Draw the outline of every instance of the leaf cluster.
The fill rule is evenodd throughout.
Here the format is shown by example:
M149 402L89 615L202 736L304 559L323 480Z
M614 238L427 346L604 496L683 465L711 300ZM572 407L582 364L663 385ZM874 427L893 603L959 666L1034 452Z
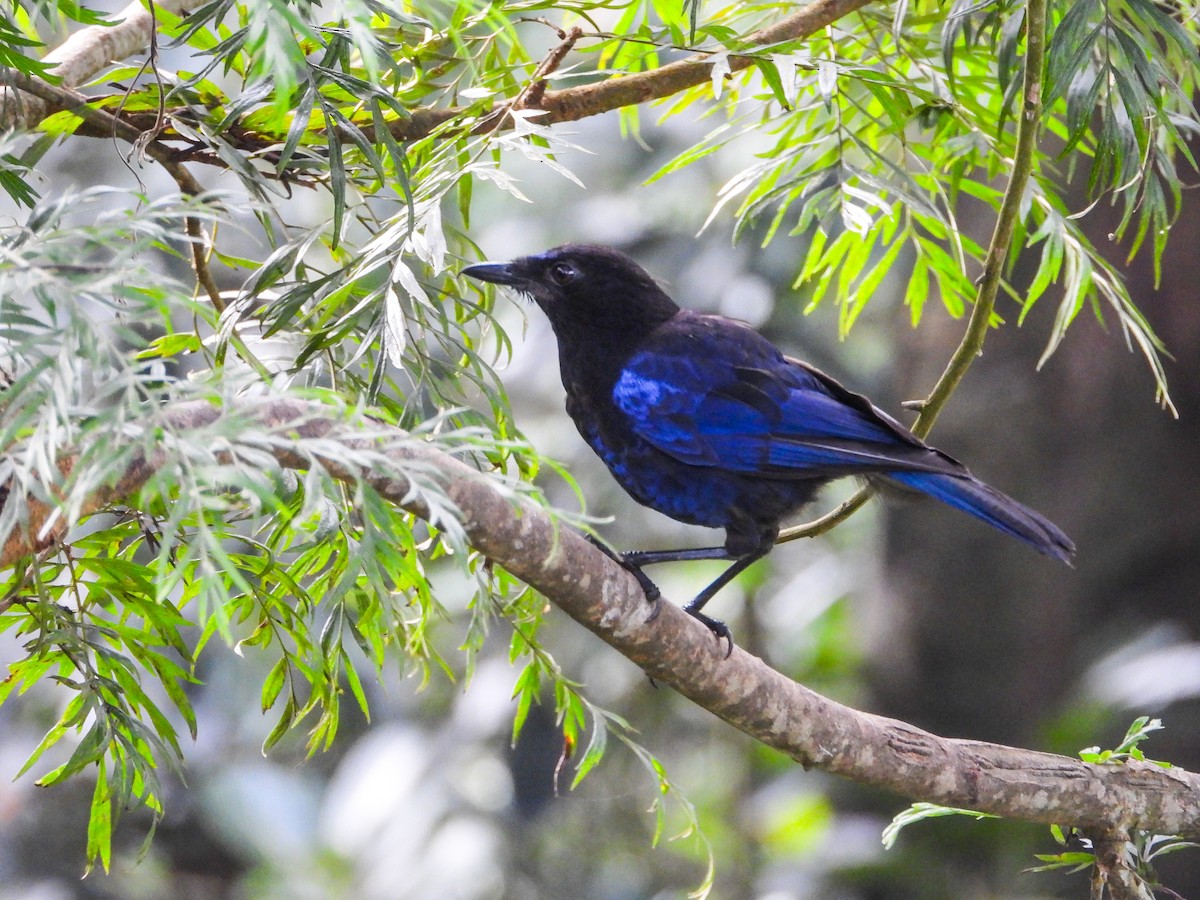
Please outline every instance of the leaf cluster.
M951 315L960 317L973 301L986 250L959 223L965 214L998 213L1002 194L996 180L1012 168L1025 35L1022 3L957 1L943 15L934 3L900 3L888 14L871 6L805 46L759 50L737 90L727 92L728 120L662 168L655 178L664 177L735 143L752 145L760 158L724 184L709 220L734 205L738 229L766 244L783 233L806 244L794 285L807 295L809 311L832 297L844 336L889 278L906 282L900 293L916 326L930 299L937 298ZM1119 271L1085 233L1082 220L1095 204L1107 200L1123 208L1115 239L1127 239L1131 258L1154 236L1149 249L1158 270L1188 175L1198 167L1187 143L1200 126L1195 104L1198 36L1196 21L1171 7L1144 2L1053 3L1039 150L1002 286L1018 322L1049 292L1058 306L1045 355L1053 353L1080 311L1089 304L1102 322L1110 314L1149 363L1161 402L1170 407L1162 363L1163 345L1130 296ZM671 106L674 113L698 103L704 89L697 88ZM1034 263L1032 281L1016 281L1025 259Z
M90 770L97 776L88 853L107 868L116 812L134 802L161 812L159 772L182 761L179 733L197 728L189 697L198 657L214 639L265 661L260 707L276 717L267 747L302 729L313 752L335 739L346 695L369 716L362 669L467 678L497 620L511 630L516 736L533 704L552 701L576 783L597 765L614 734L651 773L660 836L673 783L620 717L593 704L541 646L542 602L465 547L454 508L431 473L398 465L383 441L355 448L268 430L230 415L205 428L178 430L166 412L196 397L233 408L244 397L292 390L319 400L367 437L380 421L467 459L513 495L541 499L531 480L550 467L521 437L497 372L512 350L492 293L457 283L458 261L479 255L470 235L479 193L498 191L527 200L507 163L516 157L555 177L576 178L566 161L580 149L543 119L534 99L546 84L565 90L656 68L695 50L711 54L710 80L668 99L661 112L718 122L654 177L722 161L748 146L754 161L727 179L709 221L732 209L736 232L766 243L788 237L797 247L796 283L809 308L836 301L843 335L890 291L918 324L933 301L957 317L970 308L987 246L961 223L998 210L1013 157L1027 39L1023 5L1012 0L873 4L806 40L752 47L753 32L793 11L786 3L704 5L660 0L384 3L379 0L213 0L177 16L158 8L161 30L151 56L107 71L88 87L91 108L137 128L162 160L224 178L214 192L44 191L41 163L51 144L114 137L78 110L62 110L0 145L0 187L29 212L0 228L0 418L0 535L65 527L65 538L6 574L0 589L0 625L23 640L0 700L50 682L70 698L26 768L62 753L44 782ZM1113 265L1083 232L1082 220L1098 201L1120 205L1118 237L1159 264L1193 158L1199 24L1177 7L1141 0L1053 3L1040 147L1005 268L1006 316L1022 320L1042 298L1058 304L1047 355L1085 307L1114 320L1149 363L1165 404L1162 347ZM0 67L53 80L35 56L62 24L110 24L69 0L24 0L0 13ZM354 472L395 472L433 512L432 526L383 501L365 480L336 481L325 462L334 458ZM450 609L433 586L443 569L464 574L471 593L462 641L452 656L434 638ZM585 34L557 69L540 64L576 23ZM130 466L154 457L153 475L134 493L117 491ZM31 522L29 498L54 507L53 522ZM629 134L641 127L633 107L619 111ZM690 805L680 800L686 830L696 824Z
M368 443L357 451L334 439L308 439L264 429L231 413L210 426L181 429L167 416L173 405L194 398L230 404L255 381L254 369L221 361L220 317L171 274L188 250L180 239L186 217L216 215L215 207L197 199L120 197L98 188L36 205L23 226L0 228L0 359L8 380L3 393L0 475L5 485L0 521L6 533L48 528L55 522L30 521L31 499L52 506L67 526L88 522L39 555L7 570L0 586L0 627L21 637L23 650L0 686L0 701L48 681L72 696L24 768L34 766L51 748L66 747L70 756L38 779L48 786L87 769L97 777L88 842L89 857L109 867L112 827L122 809L138 803L161 815L160 770L182 766L179 727L195 735L196 721L188 693L200 654L215 636L241 653L269 659L261 694L262 709L277 716L267 748L298 727L307 730L309 752L327 747L337 733L344 691L370 716L360 671L453 672L429 636L445 610L431 590L430 569L457 564L479 574L474 586L482 598L492 595L490 577L463 542L456 511L433 474L415 465L398 466L395 442L370 441L373 424L327 389L312 389ZM460 427L448 416L424 423L409 441L436 443L485 465L522 448L478 427ZM355 472L400 477L428 512L430 525L384 500L364 480L345 484L329 475L326 459ZM147 482L132 495L110 489L155 460Z

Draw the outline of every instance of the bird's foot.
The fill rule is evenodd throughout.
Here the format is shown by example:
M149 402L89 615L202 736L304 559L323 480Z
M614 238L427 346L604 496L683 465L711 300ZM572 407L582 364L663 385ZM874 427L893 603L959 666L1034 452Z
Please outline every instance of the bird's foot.
M628 559L602 542L595 535L585 534L585 539L612 560L635 576L652 608L646 618L646 624L655 621L659 615L662 607L660 589L644 572L640 565ZM719 587L722 582L717 582L683 609L706 626L719 641L724 640L727 645L724 657L728 658L732 653L733 643L731 631L725 623L705 615L697 608L709 599L713 587Z
M685 607L685 611L706 626L719 641L723 640L727 642L727 646L724 658L729 659L734 645L731 632L726 624L708 616L698 610L693 610Z
M623 555L609 547L593 535L588 534L584 537L590 543L629 572L636 578L644 593L648 602L653 608L645 621L652 622L657 618L660 609L659 602L661 598L661 592L657 585L646 575L640 566L626 559Z

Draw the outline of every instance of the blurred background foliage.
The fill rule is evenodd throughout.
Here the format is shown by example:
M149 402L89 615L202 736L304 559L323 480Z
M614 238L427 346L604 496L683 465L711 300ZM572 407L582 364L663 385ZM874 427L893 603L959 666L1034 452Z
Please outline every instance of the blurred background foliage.
M911 827L885 852L879 835L904 801L798 768L670 693L468 550L447 513L433 529L384 505L365 487L281 472L264 451L288 439L232 421L198 434L167 431L160 411L181 400L302 391L364 426L362 409L476 463L504 486L596 527L618 547L682 546L708 537L636 506L613 484L564 418L549 326L525 305L457 281L460 261L517 256L570 240L613 244L635 256L687 306L739 317L893 411L930 390L959 339L1011 161L1025 43L1023 2L868 4L808 38L753 49L752 67L728 66L753 32L796 11L792 4L180 1L160 4L155 54L121 61L82 86L92 112L63 108L0 146L0 297L3 475L11 485L0 528L21 527L23 492L56 501L73 528L67 541L7 572L0 613L5 663L0 770L23 775L0 789L0 897L680 897L713 877L716 897L1081 897L1084 875L1020 874L1056 846L1044 827L946 818ZM1063 752L1116 743L1135 714L1163 716L1147 754L1200 769L1200 626L1192 599L1200 582L1195 349L1200 340L1193 274L1200 210L1185 188L1195 172L1198 22L1188 4L1142 0L1051 2L1044 130L987 349L942 416L933 440L989 481L1051 515L1081 548L1069 572L929 504L875 503L825 537L783 545L715 601L743 647L832 698L944 733ZM716 53L712 76L663 102L554 125L525 107L539 63L551 89L568 90L682 59L692 47ZM37 58L82 25L111 23L118 8L19 0L0 15L0 59L8 81L42 74ZM84 519L80 503L144 445L167 446L169 463L139 497ZM201 181L205 196L118 140L109 116L122 117ZM1196 861L1186 852L1163 858L1161 880L1185 897L1200 892ZM666 596L688 598L714 573L694 564L661 573ZM584 30L552 72L543 64L572 25ZM84 463L65 480L52 460L77 448ZM611 731L602 764L571 789L597 758L596 733ZM405 471L437 503L438 486Z

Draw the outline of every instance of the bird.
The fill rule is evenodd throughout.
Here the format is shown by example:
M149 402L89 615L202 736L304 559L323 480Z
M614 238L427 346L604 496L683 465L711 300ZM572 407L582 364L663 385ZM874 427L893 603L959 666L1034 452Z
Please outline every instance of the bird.
M861 476L873 484L921 492L977 518L1047 556L1071 564L1076 546L1050 519L979 480L963 464L925 443L898 421L813 366L788 356L743 321L681 308L639 264L617 249L590 244L567 244L507 262L483 262L460 270L470 278L510 288L530 299L546 314L556 339L567 414L622 488L638 502L687 524L725 530L724 544L712 547L618 552L592 541L635 576L658 614L659 591L642 567L667 562L719 559L733 562L683 608L733 648L729 627L702 612L709 600L742 571L772 550L784 521L810 502L825 483L843 476Z

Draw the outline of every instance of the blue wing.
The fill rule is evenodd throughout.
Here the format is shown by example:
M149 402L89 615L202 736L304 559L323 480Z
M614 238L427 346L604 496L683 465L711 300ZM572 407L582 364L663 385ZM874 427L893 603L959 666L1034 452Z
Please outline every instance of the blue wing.
M922 491L1025 542L1041 553L1069 562L1075 548L1069 538L1048 519L976 479L957 461L924 443L868 401L812 367L787 358L757 334L728 320L683 313L684 321L658 340L651 340L621 369L612 396L633 432L659 450L684 463L773 478L816 479L873 474L895 484Z
M691 329L675 332L664 342L650 342L624 366L614 387L613 398L636 434L660 450L685 463L777 477L814 478L891 471L961 472L957 463L920 442L902 426L821 372L784 356L752 331L716 317L696 317Z
M684 463L782 479L827 479L842 475L877 475L887 481L924 492L1023 541L1041 553L1069 562L1076 546L1047 518L975 478L961 463L922 442L897 421L819 371L780 354L766 339L723 318L680 313L683 321L667 335L647 341L620 371L612 397L631 430L649 444Z

